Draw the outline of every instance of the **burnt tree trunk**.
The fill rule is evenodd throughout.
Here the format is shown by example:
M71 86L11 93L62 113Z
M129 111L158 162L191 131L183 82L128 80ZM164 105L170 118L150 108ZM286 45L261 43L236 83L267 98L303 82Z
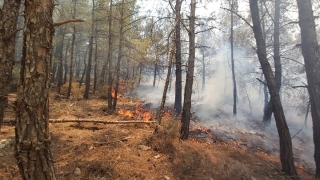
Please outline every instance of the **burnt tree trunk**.
M301 31L301 37L302 43L301 41L302 52L304 59L307 78L308 84L308 90L310 98L311 106L311 113L313 124L313 134L315 149L314 157L316 166L316 177L320 179L320 53L319 46L317 40L317 35L315 21L314 23L315 16L313 15L312 4L311 0L297 0L298 7L299 11L299 24Z
M265 40L264 40L261 28L259 12L258 4L257 0L250 0L250 9L252 18L253 26L253 31L255 36L257 48L257 53L259 61L267 83L273 105L273 110L278 131L279 136L280 152L280 158L282 166L282 171L288 175L295 179L299 179L296 170L294 166L293 160L292 143L290 133L288 128L280 99L279 93L277 89L273 72L267 58L266 47Z
M192 93L193 79L194 71L195 51L195 16L196 0L191 0L191 6L190 4L191 9L189 19L189 27L188 31L189 41L189 54L187 71L186 76L186 80L184 96L184 100L182 114L181 121L180 138L184 140L188 139L191 114L190 112L191 108L191 99Z
M24 43L23 56L21 61L20 82L16 102L16 117L15 132L16 138L15 153L22 180L56 180L56 178L50 147L51 139L49 131L49 100L50 78L52 58L52 39L54 34L54 30L52 17L55 0L25 0L25 14Z
M7 96L9 92L10 84L12 80L12 70L14 65L15 49L15 31L17 27L18 18L21 0L6 0L3 2L3 6L0 12L0 132L4 116L4 111L6 106L8 102L8 98Z
M181 25L181 19L180 15L181 7L181 0L176 0L175 9L175 38L176 50L175 57L176 73L175 92L175 98L174 107L176 115L178 115L181 113L182 107L182 72L181 67L182 69L181 50L181 31L180 33Z
M282 71L280 53L280 35L279 31L280 27L280 8L281 0L275 0L275 7L274 26L274 47L273 52L274 50L274 57L273 55L274 60L275 70L275 78L276 88L278 92L280 92L281 84L281 79ZM264 109L263 122L266 126L270 126L271 122L272 112L272 102L270 101Z

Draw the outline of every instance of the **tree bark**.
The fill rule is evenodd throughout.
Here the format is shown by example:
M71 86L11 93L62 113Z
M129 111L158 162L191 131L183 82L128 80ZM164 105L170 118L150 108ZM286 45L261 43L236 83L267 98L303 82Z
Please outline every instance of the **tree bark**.
M108 90L107 94L108 104L108 110L111 111L112 111L113 106L112 105L113 102L112 93L113 78L112 73L112 65L113 67L112 59L113 49L112 51L113 44L112 40L113 42L112 25L112 15L113 3L112 1L114 0L110 0L110 6L108 19L109 27L108 26L109 36L108 44L109 46L108 53L107 58L108 56Z
M4 111L7 105L8 101L8 96L11 80L12 82L12 70L14 65L15 49L15 34L13 34L17 27L17 25L21 0L6 0L3 2L3 6L0 12L0 130L1 132L1 127L4 116Z
M193 79L194 71L195 51L195 16L196 0L191 0L191 8L189 20L189 27L188 31L189 41L189 52L188 65L186 77L186 82L185 86L184 99L182 114L181 121L180 138L184 140L188 139L191 114L190 112L191 108L191 99L192 93Z
M85 99L89 99L89 93L91 77L92 61L93 47L94 31L95 33L94 26L95 28L94 21L94 14L95 8L94 10L95 5L95 1L93 0L92 1L93 6L92 9L92 19L91 30L91 34L89 42L89 54L86 73L85 91L83 97Z
M71 46L70 59L69 76L69 84L67 94L67 99L69 99L71 95L72 86L73 76L73 70L74 52L75 41L75 37L76 29L74 24L73 26L72 39ZM76 0L73 0L73 16L72 14L73 19L75 19L76 11Z
M320 55L319 46L317 40L317 35L315 21L314 23L315 16L313 15L312 4L311 0L297 0L298 7L299 13L299 24L301 31L301 37L302 43L301 41L302 52L304 59L307 78L308 86L308 90L310 98L311 106L311 113L313 124L313 134L315 149L314 157L316 166L316 177L320 179L320 80Z
M101 72L100 77L99 83L102 88L104 86L106 73L108 63L106 60L103 64Z
M58 38L57 42L57 46L56 51L54 55L55 57L58 61L58 69L57 73L58 87L58 94L60 94L62 84L63 76L63 55L64 37L65 33L62 27L58 27L57 34Z
M56 79L55 77L57 72L58 61L57 63L56 60L57 59L53 59L53 65L51 69L51 75L52 73L51 78L51 83L55 83Z
M205 55L203 50L202 55L202 92L206 91L205 90L206 78L205 79L206 74L206 70L205 59Z
M164 88L161 102L160 107L158 111L157 117L158 119L158 123L161 124L161 120L164 112L164 108L166 100L166 97L169 85L171 75L172 63L175 51L175 44L173 43L170 51L169 54L168 70L166 79Z
M175 35L176 51L175 55L176 73L175 92L175 98L174 107L176 115L180 115L182 108L182 72L181 67L182 69L181 50L181 31L180 33L181 19L180 15L181 7L181 0L176 0L175 9Z
M83 61L84 65L84 69L82 73L81 77L79 81L79 88L82 86L83 80L87 70L85 69L87 69L87 65L86 60L88 49L89 48L87 45L85 52Z
M282 76L281 78L282 72L281 62L280 53L280 31L279 33L280 25L280 8L281 0L275 0L275 7L274 26L274 47L273 52L274 50L274 57L273 55L274 60L275 70L275 78L276 88L279 93L280 91L281 86L281 82ZM265 106L263 118L263 122L266 126L270 126L271 122L272 112L272 102L270 101L266 107Z
M231 52L231 63L232 73L233 91L233 115L234 117L237 113L237 90L235 74L234 56L234 39L233 41L234 35L234 20L233 13L231 13L231 26L230 24L231 30L230 42ZM231 4L230 4L232 12L233 11L235 11L235 4L237 4L233 1L235 0L231 0Z
M70 44L69 38L67 44L65 51L64 58L64 71L63 84L66 84L67 82L68 67L68 63L67 59L68 55L68 51Z
M52 154L50 150L50 144L51 140L49 130L49 104L50 72L52 61L52 39L54 34L54 30L52 17L54 5L54 0L25 0L25 15L24 44L23 55L21 63L20 78L20 82L16 102L16 120L15 131L16 137L15 154L22 179L27 180L57 180L52 158Z
M112 108L114 110L116 110L117 102L117 98L119 89L120 77L120 66L123 54L122 53L124 37L124 31L123 33L124 27L124 23L125 19L124 14L124 0L122 0L121 6L120 9L120 18L119 39L118 56L116 68L116 74L115 87L114 91L115 90Z
M158 60L156 56L156 61L154 65L153 81L153 87L155 87L157 74L158 68Z
M252 18L253 26L253 30L255 37L256 41L258 58L267 83L273 105L273 109L277 128L279 136L280 152L280 158L282 166L282 171L294 179L299 179L296 170L294 166L293 160L292 143L290 133L288 128L280 99L279 93L276 88L275 79L270 65L267 58L266 47L261 28L259 12L258 4L257 0L250 0L250 9Z
M142 70L143 66L142 68L143 64L141 63L140 62L138 66L139 68L139 77L137 86L139 86L141 82L142 72Z
M97 84L97 80L98 76L97 78L98 64L98 60L97 62L98 56L98 45L97 36L95 39L96 42L95 47L95 54L94 63L95 61L94 68L94 84L93 89L93 93L94 95L97 88L96 86Z

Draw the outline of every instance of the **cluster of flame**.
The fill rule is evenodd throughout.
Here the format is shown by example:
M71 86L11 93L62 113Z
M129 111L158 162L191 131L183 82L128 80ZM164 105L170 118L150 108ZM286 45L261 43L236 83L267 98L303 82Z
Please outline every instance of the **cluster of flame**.
M113 99L114 97L115 99L115 89L112 89L111 95ZM117 98L123 97L122 96L122 94L118 92L117 93Z
M208 137L212 139L213 137L211 133L208 131L211 131L207 128L202 127L199 127L191 129L191 131L200 131L208 135ZM211 143L207 141L205 142L200 141L195 138L190 138L191 141L201 144L210 145Z
M145 109L140 103L136 103L136 107L135 111L120 109L118 110L118 114L119 114L126 117L131 118L140 118L144 120L144 121L148 121L151 120L152 116L152 112L148 110Z

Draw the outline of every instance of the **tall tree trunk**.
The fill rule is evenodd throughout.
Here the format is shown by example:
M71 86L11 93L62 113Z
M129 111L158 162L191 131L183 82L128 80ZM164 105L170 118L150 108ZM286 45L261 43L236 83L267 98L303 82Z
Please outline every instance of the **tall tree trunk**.
M299 179L296 170L294 166L293 160L292 143L290 133L288 128L280 99L279 93L276 87L275 79L270 65L267 58L266 48L266 44L264 40L261 28L259 11L258 4L257 0L250 0L250 8L253 25L253 30L255 37L256 41L258 58L267 83L273 105L273 109L277 128L279 136L280 152L280 158L282 166L282 171L288 175L295 179Z
M156 80L157 74L158 69L157 71L158 67L157 57L156 59L156 63L155 61L154 67L153 80L153 87L155 87Z
M58 27L57 32L57 41L56 50L54 54L55 57L58 61L58 69L57 73L58 87L58 94L60 94L62 84L63 76L63 55L64 37L65 33L63 28L62 27Z
M191 115L190 110L191 112L191 99L192 93L193 79L194 71L195 51L195 18L196 0L191 0L191 4L190 6L191 8L189 20L189 27L188 31L189 41L189 54L187 71L186 76L186 80L184 96L184 100L182 114L181 121L180 138L184 140L188 139L189 131L189 127Z
M180 31L181 21L180 13L181 9L181 0L176 0L175 9L175 35L176 51L175 55L176 73L175 92L175 98L174 107L176 115L178 115L181 113L182 107L182 71L181 48L181 35Z
M280 8L281 0L275 0L275 7L274 26L274 54L275 74L275 78L276 88L279 93L280 93L281 83L281 79L282 71L280 53L280 35L279 31L280 27ZM270 126L271 122L272 112L272 104L270 100L264 111L263 120L263 121L266 126Z
M97 62L98 54L98 44L97 37L94 39L96 40L95 49L95 54L94 63L95 61L94 68L94 82L93 93L94 95L96 90L97 86L96 88L97 82L97 75L98 61Z
M203 93L205 91L205 87L206 79L205 80L206 72L205 58L204 51L202 54L202 91Z
M112 96L112 92L113 86L112 88L113 83L112 68L113 64L112 61L112 57L113 49L112 51L113 44L113 40L112 35L113 37L112 28L112 16L113 0L110 0L110 7L108 21L109 25L108 29L109 33L109 39L108 44L109 46L108 53L107 57L108 56L108 91L107 95L108 103L108 110L111 111L112 111L113 106L112 105L113 100Z
M53 65L51 69L51 75L52 73L51 78L51 83L55 83L56 80L55 75L56 77L58 63L54 57L53 61Z
M68 52L70 44L69 38L67 44L65 51L64 58L64 71L63 84L66 84L67 82L68 68L68 60L67 62L68 56Z
M85 86L86 84L84 95L83 94L84 99L89 99L89 93L91 77L92 58L93 49L93 45L94 33L95 32L94 27L95 27L94 22L94 14L95 8L94 10L95 5L94 0L92 0L93 5L92 10L92 19L91 30L91 34L89 42L89 54L87 67L86 76L86 81Z
M139 75L138 84L137 85L139 86L141 82L142 72L142 65L143 67L142 63L139 63Z
M120 11L120 20L119 37L119 41L118 56L116 68L116 76L114 94L113 105L112 109L116 111L117 99L119 89L120 77L120 66L122 58L122 53L124 37L124 31L123 33L124 27L124 2L125 4L124 0L122 0Z
M8 98L7 96L9 92L10 84L12 80L12 70L14 65L15 49L15 33L14 33L17 28L17 24L21 0L6 0L3 2L3 6L0 12L0 132L4 116L4 111L6 106L8 102Z
M170 80L169 87L168 91L170 92L171 90L172 82L172 78L174 74L174 68L175 67L171 68L171 73Z
M231 13L231 26L230 24L231 30L230 42L231 52L231 64L232 72L233 90L233 115L235 116L237 113L237 90L235 74L234 56L234 24L234 20L233 13ZM236 2L235 4L234 0L231 0L231 4L230 4L232 12L233 11L235 11L236 7L235 9Z
M317 40L317 35L315 21L314 23L315 16L313 15L312 4L311 0L297 0L298 7L299 13L299 24L301 31L301 41L302 52L304 59L307 78L308 84L308 91L310 96L311 108L311 113L313 124L313 134L315 149L314 157L316 166L316 177L320 179L320 80L320 55L319 46Z
M54 30L52 17L55 0L25 0L25 13L24 44L23 55L21 63L20 82L16 102L16 118L15 131L16 137L15 154L22 179L27 180L56 180L55 170L50 149L51 140L49 130L49 100L50 78L50 71L52 60L52 39L54 34Z
M101 71L99 83L101 87L103 87L105 82L106 71L107 69L108 63L106 60L103 64Z
M169 55L168 70L166 79L164 88L161 102L160 107L158 111L157 117L158 119L158 123L161 124L161 120L164 112L164 108L166 100L166 96L168 89L171 75L172 63L175 51L175 45L173 42L172 45L170 52L169 51Z
M82 85L83 81L85 75L87 71L87 63L86 62L87 54L89 47L90 46L87 46L85 52L85 54L83 60L84 65L84 69L82 73L81 77L79 81L79 89Z
M80 53L81 55L80 49L78 46L76 51L75 66L75 79L78 80L80 76L80 68L81 68L80 66L81 62L81 58L79 57L81 57Z
M75 38L76 29L74 24L73 26L72 39L71 46L70 59L69 76L69 84L67 94L67 99L69 99L71 95L72 86L73 76L73 72L74 66L73 68L74 54ZM73 15L73 19L75 19L76 11L76 4L77 4L76 0L73 0Z

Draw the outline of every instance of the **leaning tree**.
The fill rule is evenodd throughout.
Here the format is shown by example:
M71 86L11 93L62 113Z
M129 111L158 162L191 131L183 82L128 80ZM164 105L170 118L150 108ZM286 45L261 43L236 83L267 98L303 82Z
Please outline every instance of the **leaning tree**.
M289 175L295 179L299 179L296 170L294 166L293 160L292 143L290 134L287 123L285 117L278 90L277 91L274 75L270 64L267 58L266 45L265 41L263 37L259 14L258 1L256 0L250 0L250 8L253 26L252 27L256 41L257 51L258 58L265 78L266 79L271 101L277 128L279 137L280 151L280 159L282 166L282 171Z
M312 4L311 0L297 0L298 7L299 13L299 24L301 31L301 45L302 53L304 58L306 74L307 74L308 90L310 98L311 108L311 112L313 124L313 134L315 149L314 157L316 166L316 177L320 178L320 53L319 46L317 40L317 35L315 21L314 23L315 16L313 15Z

